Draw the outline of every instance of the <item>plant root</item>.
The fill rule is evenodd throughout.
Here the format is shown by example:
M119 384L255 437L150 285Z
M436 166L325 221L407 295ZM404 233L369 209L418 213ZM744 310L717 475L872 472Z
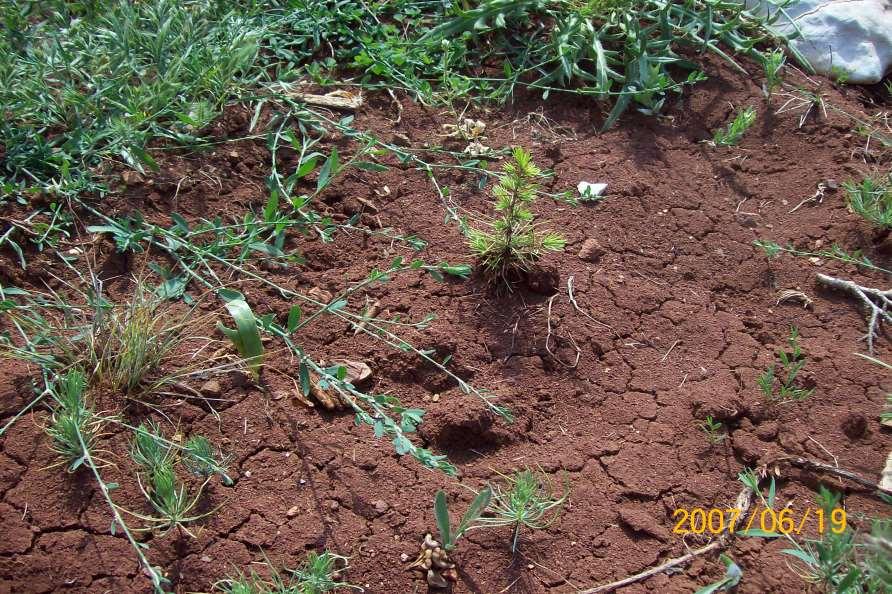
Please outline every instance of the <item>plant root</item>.
M454 563L449 559L447 551L441 547L439 542L433 539L431 533L426 533L423 541L419 555L413 563L409 565L406 569L415 569L426 573L427 582L431 587L440 588L447 588L450 582L456 582L458 578Z
M861 286L852 281L841 279L818 273L817 278L818 282L828 287L855 295L869 311L868 326L867 334L863 337L867 342L869 353L874 354L874 339L878 337L879 329L882 322L892 323L892 315L888 311L892 304L892 289L885 290Z

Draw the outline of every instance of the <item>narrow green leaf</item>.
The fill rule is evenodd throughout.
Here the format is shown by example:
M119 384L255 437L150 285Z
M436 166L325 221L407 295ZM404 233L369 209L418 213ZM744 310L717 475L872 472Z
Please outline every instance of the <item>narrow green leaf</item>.
M290 309L287 324L287 329L289 333L294 332L301 320L302 316L302 311L299 305L296 304Z
M478 493L473 500L462 518L456 535L456 539L464 533L484 512L489 505L491 500L492 492L491 488L487 486Z
M436 519L441 541L444 547L448 550L453 546L448 508L447 497L444 491L438 489L434 499L434 508Z
M308 396L310 393L311 384L310 383L309 369L305 362L301 361L299 369L299 375L301 387L301 391L304 396Z

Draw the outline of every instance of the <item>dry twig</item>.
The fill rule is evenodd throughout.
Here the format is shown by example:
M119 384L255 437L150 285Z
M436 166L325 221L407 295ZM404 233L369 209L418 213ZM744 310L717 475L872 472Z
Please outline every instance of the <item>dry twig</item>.
M612 591L625 586L635 583L684 564L699 556L725 548L731 544L736 534L728 532L709 544L679 557L670 560L660 565L620 580L582 591L578 594L593 594ZM801 457L781 457L763 465L763 469L775 465L785 463L796 467L835 475L846 479L860 485L887 495L892 495L892 491L861 476L849 471ZM754 493L749 487L745 487L738 495L734 508L742 510L739 517L746 518L749 511ZM765 476L765 472L761 472L759 476Z
M884 290L861 286L852 281L841 279L818 273L817 278L818 282L826 286L855 295L869 309L868 330L864 338L867 342L869 353L873 353L874 340L878 335L879 328L883 320L892 324L892 317L888 310L892 303L892 290Z

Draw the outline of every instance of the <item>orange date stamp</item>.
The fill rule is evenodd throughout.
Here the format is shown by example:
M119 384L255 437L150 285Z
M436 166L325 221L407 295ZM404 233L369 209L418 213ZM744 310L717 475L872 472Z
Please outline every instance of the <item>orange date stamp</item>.
M678 508L673 511L674 528L673 533L682 535L695 534L708 534L739 533L743 535L757 531L759 536L791 534L799 534L811 527L815 527L820 535L829 532L840 534L846 530L847 524L846 511L841 508L834 508L828 512L820 508L807 508L799 512L789 508L778 510L757 505L747 517L741 517L742 510L738 508Z

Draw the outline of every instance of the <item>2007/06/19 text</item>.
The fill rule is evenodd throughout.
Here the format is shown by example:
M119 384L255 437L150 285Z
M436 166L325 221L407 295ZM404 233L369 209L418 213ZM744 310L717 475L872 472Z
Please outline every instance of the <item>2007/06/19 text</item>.
M743 526L743 532L757 529L763 533L782 534L800 534L810 526L816 524L818 534L823 534L828 530L836 534L844 532L847 525L846 511L841 508L834 508L828 513L819 508L807 508L801 513L787 507L779 511L771 508L756 506L755 510L746 518L741 518L741 510L737 508L712 508L706 509L697 507L689 509L681 508L673 510L673 518L676 522L672 533L685 535L690 534L710 534L735 533Z

